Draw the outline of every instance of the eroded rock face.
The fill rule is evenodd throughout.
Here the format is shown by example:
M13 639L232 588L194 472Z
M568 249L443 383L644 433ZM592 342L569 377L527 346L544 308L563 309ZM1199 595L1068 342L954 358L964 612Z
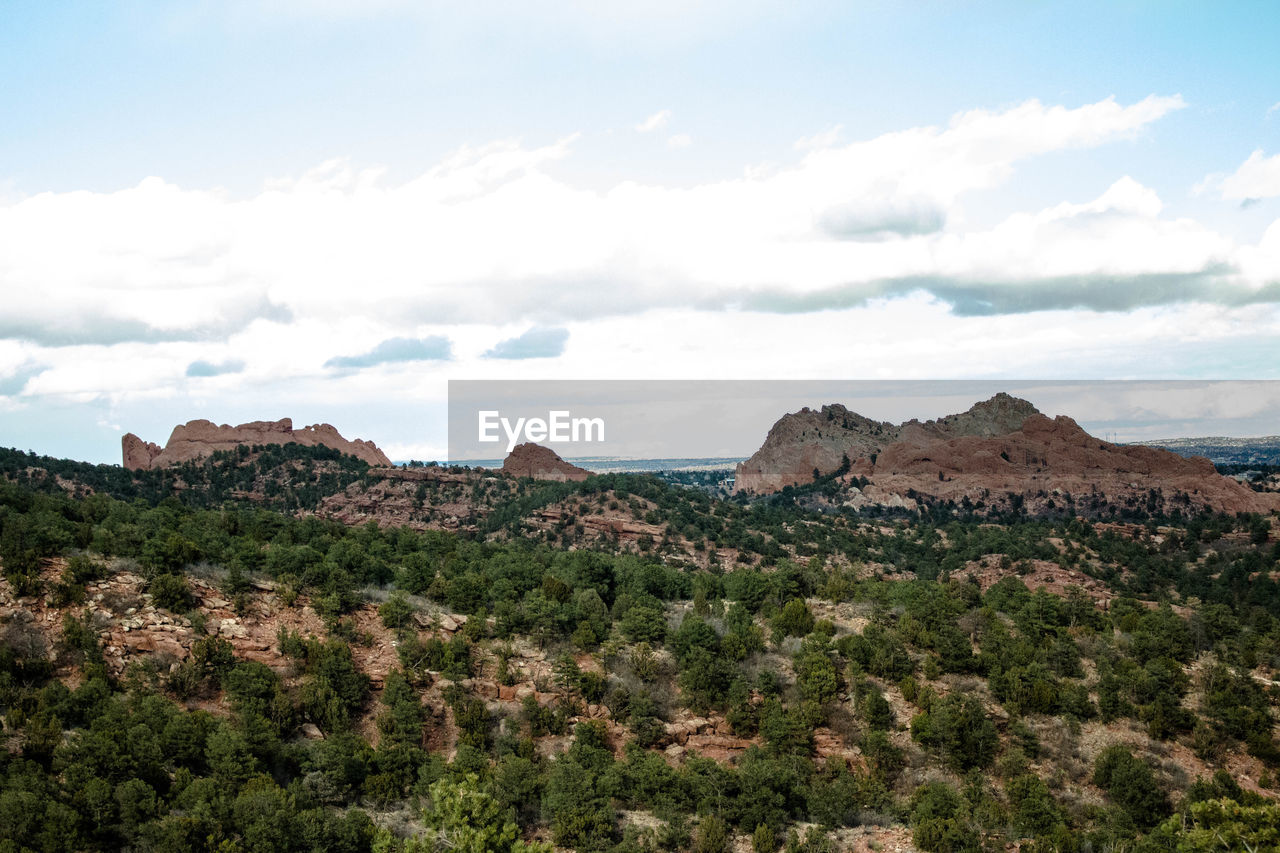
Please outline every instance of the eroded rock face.
M317 424L295 430L289 417L276 421L256 421L235 426L217 425L208 420L198 419L175 427L164 448L142 440L131 432L122 438L123 466L131 470L146 470L177 464L202 458L220 450L233 450L240 446L295 443L307 446L324 446L356 457L373 466L391 466L391 461L374 443L360 439L347 440L330 424Z
M816 411L805 408L796 413L785 415L772 427L762 447L750 458L736 467L735 491L758 494L775 492L787 486L812 482L815 470L819 475L828 475L838 470L847 458L851 465L877 456L884 448L901 441L925 443L963 436L990 436L1006 434L1020 428L1027 417L1039 413L1031 403L1000 392L990 399L976 404L965 412L922 423L913 419L900 425L868 419L839 404L827 405Z
M1230 478L1218 474L1212 463L1204 457L1186 458L1165 450L1138 445L1117 445L1092 437L1068 416L1049 418L1038 414L1027 418L1019 430L992 437L968 436L939 441L901 442L883 449L870 475L875 487L889 493L904 494L910 490L947 500L961 501L967 497L974 502L993 494L1019 494L1043 503L1053 499L1060 508L1068 495L1074 498L1079 512L1089 509L1079 504L1092 501L1095 495L1115 503L1141 505L1159 514L1174 511L1267 512L1280 507L1278 496L1259 493Z
M805 408L796 413L784 415L770 430L762 447L746 461L737 465L734 491L759 494L775 492L786 486L812 482L815 469L821 476L834 472L842 465L845 455L851 460L866 458L877 452L884 444L897 440L901 428L890 423L870 420L836 403L815 411Z
M550 449L531 442L517 445L505 458L501 471L516 477L530 477L534 479L560 482L584 480L590 475L589 471L567 462Z
M492 505L477 497L477 487L500 480L496 474L482 469L450 469L438 467L411 468L389 468L373 467L363 481L350 484L343 490L322 499L318 514L354 526L372 521L383 527L406 527L417 530L473 530L477 521L492 511Z
M122 439L123 466L130 470L149 470L152 466L153 460L163 451L160 446L152 442L146 442L132 433L126 433Z
M1069 417L1047 418L1025 401L1001 394L960 414L922 423L912 420L900 426L871 422L835 405L785 416L774 426L761 449L739 467L735 490L763 494L812 481L815 467L822 475L836 472L847 455L850 464L844 481L860 476L871 481L860 488L849 488L849 505L901 505L913 495L977 504L994 496L1016 494L1046 508L1061 508L1069 498L1079 504L1100 497L1113 502L1141 502L1154 512L1184 511L1267 512L1280 506L1280 496L1262 494L1217 473L1211 462L1203 457L1185 458L1166 450L1136 445L1116 445L1091 436Z

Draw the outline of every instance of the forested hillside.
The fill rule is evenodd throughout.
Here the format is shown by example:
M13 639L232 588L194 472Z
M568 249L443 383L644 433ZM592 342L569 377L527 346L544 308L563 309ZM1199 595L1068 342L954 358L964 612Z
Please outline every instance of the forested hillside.
M328 494L375 485L362 463L280 445L157 472L132 472L8 452L0 485L0 699L6 748L0 754L0 850L322 851L725 850L1188 850L1275 849L1279 756L1275 725L1280 643L1277 520L1251 515L1095 520L1007 513L992 520L946 506L877 519L813 504L824 483L756 501L724 501L644 475L613 475L554 485L479 475L448 486L396 481L422 513L464 497L479 510L450 529L343 522L316 514Z

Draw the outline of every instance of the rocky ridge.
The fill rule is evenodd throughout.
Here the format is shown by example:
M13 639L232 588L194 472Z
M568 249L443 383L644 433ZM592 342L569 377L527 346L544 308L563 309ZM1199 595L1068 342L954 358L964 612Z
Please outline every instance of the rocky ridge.
M219 450L234 450L241 446L296 443L306 446L324 446L355 457L373 466L392 466L391 460L372 442L361 439L347 440L331 425L322 423L294 429L290 417L274 421L254 421L235 426L215 424L209 420L198 419L176 426L164 447L143 440L133 433L126 433L122 439L123 466L130 470L150 470L204 458Z
M316 514L354 526L372 521L383 527L405 527L416 530L474 530L476 521L488 515L493 509L492 501L483 498L502 478L484 469L453 469L442 467L403 468L369 468L366 480L350 484L341 491L323 498Z
M1033 404L1002 392L964 412L925 422L912 419L900 425L869 419L837 403L812 410L807 407L779 419L770 430L762 447L747 460L736 467L735 492L766 494L788 486L812 482L815 470L821 475L833 474L847 459L851 462L874 457L887 446L903 441L919 444L965 436L990 436L1007 434L1020 428L1027 417L1039 413Z
M1280 508L1278 496L1258 493L1236 481L1218 474L1208 458L1186 458L1165 450L1138 445L1118 445L1093 438L1070 417L1047 418L1028 402L1000 393L960 414L922 423L914 420L898 426L870 421L838 405L786 415L775 424L761 449L738 467L735 491L762 495L813 481L815 469L819 475L837 474L847 490L844 502L856 508L869 505L914 508L919 496L980 505L996 496L1013 495L1029 501L1031 510L1063 508L1067 503L1118 504L1141 507L1151 512L1201 511L1266 513Z

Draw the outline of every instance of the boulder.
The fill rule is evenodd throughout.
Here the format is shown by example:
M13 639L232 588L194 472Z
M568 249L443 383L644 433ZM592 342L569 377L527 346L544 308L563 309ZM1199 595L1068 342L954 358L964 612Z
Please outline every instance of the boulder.
M222 619L218 629L218 635L229 638L243 638L248 636L248 630L234 619Z

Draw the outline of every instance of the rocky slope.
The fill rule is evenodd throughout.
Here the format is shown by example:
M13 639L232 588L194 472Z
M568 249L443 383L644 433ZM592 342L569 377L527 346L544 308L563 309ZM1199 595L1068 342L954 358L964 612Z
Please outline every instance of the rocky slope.
M552 450L537 444L529 442L517 446L508 454L500 470L504 473L518 478L522 477L561 482L571 481L578 482L585 480L591 472L567 462Z
M383 527L401 526L416 530L474 530L476 521L489 514L502 495L502 478L482 469L453 469L441 467L406 468L370 468L364 479L322 499L317 515L355 526L372 521Z
M11 646L23 646L55 663L60 677L74 684L81 676L63 653L65 616L81 618L98 638L109 673L123 679L132 667L162 675L176 671L202 636L216 636L229 643L235 658L261 662L283 677L292 690L300 686L299 668L278 647L282 628L305 637L326 637L325 621L314 611L311 595L291 595L288 605L272 580L255 580L237 606L214 580L187 576L194 603L189 613L175 614L156 605L143 577L118 565L105 578L85 584L85 602L57 604L50 595L19 596L0 573L0 640ZM572 691L556 681L553 655L524 637L507 642L509 677L499 680L490 661L459 684L503 716L516 716L528 696L544 707L571 708L570 722L601 720L620 747L627 735L604 704L574 702ZM376 698L390 671L400 665L396 646L404 640L383 624L376 599L362 603L346 616L360 640L350 645L354 664L369 678L374 692L356 723L357 731L376 742L379 733L374 721L382 710ZM733 737L722 714L702 718L682 709L663 725L664 757L675 764L688 749L723 762L733 760L761 739ZM469 617L414 597L410 632L422 640L435 637L446 641L466 626ZM452 753L456 735L442 691L450 682L428 678L420 698L441 729L431 747ZM207 696L188 698L186 706L229 715L230 703L224 695L211 702ZM58 582L66 561L54 559L41 572L47 588ZM598 660L579 652L575 662L584 669L603 672ZM546 737L542 746L549 753L567 745L565 737ZM324 737L314 725L304 724L299 732L306 738Z
M207 420L199 419L175 427L163 449L154 443L144 441L133 433L128 433L122 437L123 466L130 470L148 470L182 463L206 457L219 450L233 450L241 446L296 443L306 446L324 446L356 457L373 466L391 466L391 460L372 442L361 439L347 440L330 424L317 424L294 430L290 417L275 421L255 421L235 426L215 424Z
M806 407L795 413L784 415L770 430L761 448L747 460L737 465L735 475L735 492L767 494L788 486L812 482L815 470L824 475L837 471L846 456L851 460L866 458L877 452L883 445L898 440L901 428L891 423L870 420L836 403L815 411Z
M1104 504L1142 508L1157 513L1174 511L1267 512L1280 508L1280 501L1218 474L1207 458L1186 458L1165 450L1137 445L1117 445L1092 437L1069 417L1047 418L1026 402L1001 393L961 414L923 423L912 420L900 426L871 422L836 405L785 416L774 427L761 450L739 466L736 491L761 494L813 481L815 468L822 474L837 473L846 455L850 466L841 479L849 487L848 502L857 507L870 504L910 507L919 495L941 500L992 505L1003 496L1014 495L1028 502L1030 510L1055 509L1072 502L1080 513Z

